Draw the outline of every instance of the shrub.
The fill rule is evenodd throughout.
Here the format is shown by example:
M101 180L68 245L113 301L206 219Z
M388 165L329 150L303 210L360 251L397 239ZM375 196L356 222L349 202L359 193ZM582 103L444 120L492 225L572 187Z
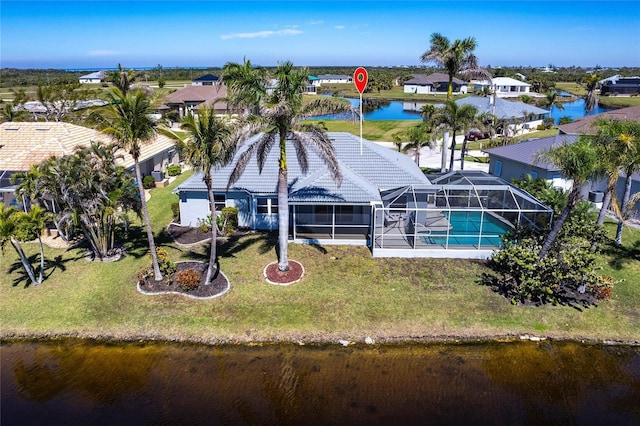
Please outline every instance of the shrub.
M157 248L156 251L160 270L163 276L167 279L172 276L176 272L177 268L174 262L171 261L167 250L163 248Z
M202 233L207 233L211 231L211 227L212 223L211 220L211 216L210 214L204 219L198 219L197 224L198 230Z
M176 282L182 289L186 291L190 291L194 290L198 287L201 275L200 272L190 268L179 272L176 275Z
M217 218L217 222L218 228L222 231L224 235L232 235L238 227L238 208L234 207L224 207L221 212L221 213Z
M180 208L179 201L175 201L171 203L171 208L173 216L173 218L175 221L179 221L180 217Z
M143 177L143 187L146 189L151 189L155 187L155 180L152 175L147 175Z
M171 164L173 165L169 165L167 169L167 174L170 176L177 176L181 174L181 168L179 165Z

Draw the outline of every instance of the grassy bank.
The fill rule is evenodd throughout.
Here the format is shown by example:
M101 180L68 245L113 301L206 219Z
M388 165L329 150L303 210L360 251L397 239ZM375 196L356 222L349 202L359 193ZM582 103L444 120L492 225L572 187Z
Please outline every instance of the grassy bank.
M640 341L640 253L640 231L626 230L624 248L604 253L602 260L603 272L623 281L614 287L612 298L599 306L581 310L566 306L516 307L486 287L477 284L478 277L485 269L481 262L444 259L374 259L365 247L290 245L290 258L301 261L307 270L304 279L291 287L279 287L266 284L262 276L264 266L275 259L275 237L268 234L252 234L233 241L220 241L220 266L231 282L231 290L219 299L193 300L177 295L144 296L136 291L136 273L149 263L144 235L139 228L131 234L127 246L128 256L115 263L98 263L85 261L81 249L46 249L47 280L39 287L28 287L15 254L9 246L0 260L0 320L2 337L33 336L75 336L96 338L186 340L209 342L310 341L362 340L368 335L380 340L413 339L486 338L527 334L570 339ZM159 243L168 249L173 260L206 258L206 246L187 248L173 244L162 230L170 219L169 203L177 197L170 192L185 176L168 187L153 190L149 205ZM35 257L36 244L26 244L28 253Z

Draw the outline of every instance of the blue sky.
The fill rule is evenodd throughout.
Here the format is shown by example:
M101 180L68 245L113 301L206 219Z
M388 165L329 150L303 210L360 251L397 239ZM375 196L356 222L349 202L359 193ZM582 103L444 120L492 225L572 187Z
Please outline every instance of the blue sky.
M270 66L289 59L297 66L357 66L420 65L419 57L429 46L429 36L437 31L452 40L472 36L478 41L476 52L482 66L596 66L640 66L640 1L481 1L460 2L456 1L210 1L201 0L109 1L20 1L2 0L0 6L0 67L33 68L78 68L95 69L115 67L119 63L128 68L156 66L160 63L163 67L220 66L229 61L241 62L244 56L257 65Z

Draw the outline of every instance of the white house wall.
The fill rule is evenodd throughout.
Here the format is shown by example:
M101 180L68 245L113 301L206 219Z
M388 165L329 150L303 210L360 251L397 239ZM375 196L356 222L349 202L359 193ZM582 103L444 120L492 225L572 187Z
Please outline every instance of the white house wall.
M432 93L431 92L431 86L425 85L404 85L404 93L426 94Z

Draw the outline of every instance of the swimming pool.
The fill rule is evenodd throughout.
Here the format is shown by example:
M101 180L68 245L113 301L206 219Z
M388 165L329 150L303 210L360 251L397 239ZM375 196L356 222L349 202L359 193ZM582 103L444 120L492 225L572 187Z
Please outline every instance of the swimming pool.
M419 232L421 241L426 244L446 246L448 241L448 246L464 246L497 247L501 247L502 243L501 236L511 229L511 226L490 214L479 211L458 211L446 212L442 212L447 218L451 226L449 231L426 231Z

